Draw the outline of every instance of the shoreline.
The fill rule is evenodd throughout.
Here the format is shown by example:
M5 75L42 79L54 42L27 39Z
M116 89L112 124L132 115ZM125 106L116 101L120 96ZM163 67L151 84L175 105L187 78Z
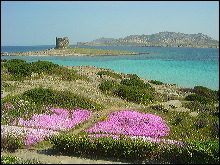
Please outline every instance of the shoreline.
M57 49L53 48L45 50L39 51L18 52L1 52L1 56L110 56L127 55L137 55L144 54L148 54L150 53L145 53L129 52L125 51L107 50L94 49L84 48L74 48L68 47L70 48Z
M59 54L47 55L49 54L44 55L40 54L41 55L31 54L26 54L28 55L20 54L2 54L6 52L2 52L1 56L114 56L129 55L136 55L147 54L151 54L149 53L138 53L134 54L136 53L132 54L102 54L104 55L100 54Z

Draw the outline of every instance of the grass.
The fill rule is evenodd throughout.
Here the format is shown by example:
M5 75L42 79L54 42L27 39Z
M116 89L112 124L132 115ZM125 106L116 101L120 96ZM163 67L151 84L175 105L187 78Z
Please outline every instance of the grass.
M108 50L94 49L86 48L71 47L64 49L56 49L62 51L66 53L75 53L79 54L94 55L113 55L128 54L136 54L133 52L124 51Z
M73 47L69 47L67 48L51 49L39 51L20 52L18 52L12 53L15 55L47 55L51 56L60 55L62 56L79 54L82 55L88 55L92 56L101 55L118 55L135 54L140 54L136 52L123 51L109 50L94 49L86 48Z

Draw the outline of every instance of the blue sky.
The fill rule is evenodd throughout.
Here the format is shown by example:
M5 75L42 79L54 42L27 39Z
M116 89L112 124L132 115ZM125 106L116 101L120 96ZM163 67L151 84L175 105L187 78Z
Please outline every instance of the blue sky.
M215 39L219 40L219 1L1 1L1 45L4 46L54 45L55 45L55 37L69 37L70 44L74 44L77 42L88 42L102 37L111 38L123 38L130 35L139 35L144 34L148 35L165 31L186 33L188 34L203 33Z

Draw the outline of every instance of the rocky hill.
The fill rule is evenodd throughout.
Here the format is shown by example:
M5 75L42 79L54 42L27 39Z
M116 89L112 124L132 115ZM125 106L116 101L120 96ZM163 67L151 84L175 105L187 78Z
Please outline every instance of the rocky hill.
M90 42L78 42L77 45L80 46L131 46L150 46L171 47L203 47L218 48L219 46L219 41L215 40L212 38L206 35L201 33L195 34L186 34L178 32L179 33L173 32L160 32L155 34L147 35L144 34L140 35L131 35L124 38L115 39L113 38L105 38L103 37L99 39L96 39Z

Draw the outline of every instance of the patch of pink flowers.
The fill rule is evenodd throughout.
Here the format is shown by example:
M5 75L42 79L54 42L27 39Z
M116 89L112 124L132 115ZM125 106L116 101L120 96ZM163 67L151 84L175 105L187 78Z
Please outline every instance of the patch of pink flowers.
M112 112L107 120L100 122L99 122L94 125L89 129L84 130L85 132L96 133L100 133L117 134L126 135L143 136L155 138L162 136L166 136L170 130L168 126L164 123L165 121L160 117L155 115L149 114L140 113L136 111L130 110L126 111L124 111Z
M21 127L15 126L1 125L1 138L3 138L7 136L8 134L13 135L16 137L22 138L23 141L25 145L32 145L36 144L41 141L46 140L51 136L54 135L58 135L59 133L60 132L49 130L41 129L37 129Z
M75 125L83 122L91 117L92 113L88 110L78 110L80 109L75 110L71 110L56 108L52 108L49 110L55 113L53 113L48 115L44 114L34 114L30 120L24 120L23 118L19 118L18 125L26 127L39 128L40 128L65 131L74 128Z

